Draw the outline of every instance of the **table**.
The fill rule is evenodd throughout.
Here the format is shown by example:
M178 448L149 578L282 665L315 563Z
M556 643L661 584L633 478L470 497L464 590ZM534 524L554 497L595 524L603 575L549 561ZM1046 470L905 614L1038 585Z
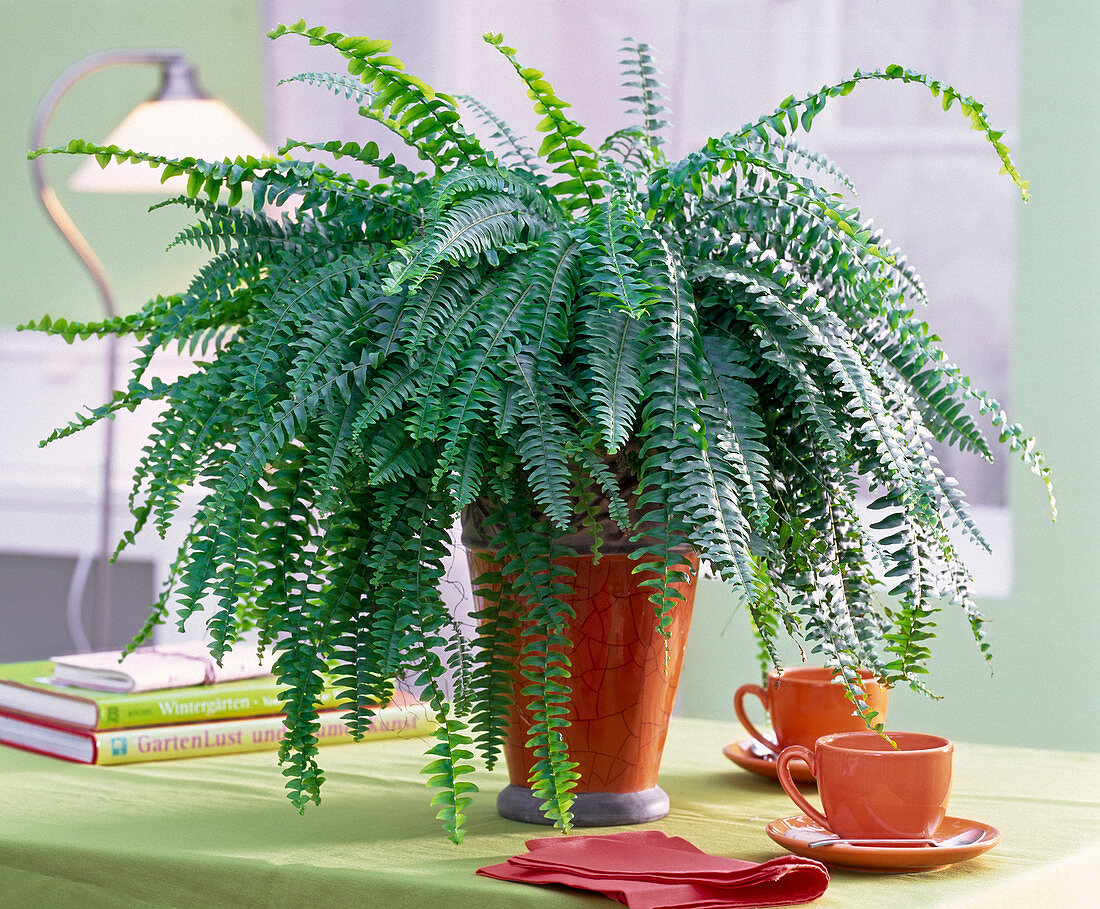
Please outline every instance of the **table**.
M424 741L386 740L322 749L326 777L321 803L300 816L285 798L274 752L109 767L83 766L0 747L0 905L8 909L78 906L274 909L281 907L400 909L553 907L583 909L616 905L597 896L567 890L501 882L474 876L475 869L522 851L524 840L550 831L502 819L494 811L495 793L508 782L503 769L475 777L482 789L470 811L468 836L460 847L446 841L427 804L430 795L420 771ZM951 814L993 824L1004 832L1003 842L988 854L934 874L878 875L834 871L829 889L814 907L1050 907L1095 906L1100 889L1100 755L958 744ZM707 852L759 861L783 853L763 832L766 821L797 813L777 785L733 766L720 752L736 735L734 724L675 718L660 779L673 800L672 814L652 827L685 837Z

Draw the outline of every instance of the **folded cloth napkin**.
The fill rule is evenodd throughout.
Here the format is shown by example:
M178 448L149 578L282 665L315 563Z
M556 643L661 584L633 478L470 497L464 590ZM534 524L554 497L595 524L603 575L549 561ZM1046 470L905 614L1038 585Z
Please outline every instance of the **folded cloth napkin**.
M515 856L504 863L479 869L476 873L497 879L536 884L556 884L598 892L633 909L738 909L742 907L781 906L810 902L824 894L829 881L828 871L820 862L791 855L757 863L709 855L680 837L670 837L658 830L598 835L541 838L527 841L528 853Z

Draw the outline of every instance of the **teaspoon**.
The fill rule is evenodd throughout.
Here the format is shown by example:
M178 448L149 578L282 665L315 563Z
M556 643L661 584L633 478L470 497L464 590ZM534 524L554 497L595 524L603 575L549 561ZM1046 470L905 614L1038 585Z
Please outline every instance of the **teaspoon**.
M835 844L858 845L902 846L928 845L939 848L948 848L969 845L978 841L986 834L982 828L969 828L949 838L938 840L927 838L894 839L886 838L847 838L833 837L811 841L807 844L811 848Z

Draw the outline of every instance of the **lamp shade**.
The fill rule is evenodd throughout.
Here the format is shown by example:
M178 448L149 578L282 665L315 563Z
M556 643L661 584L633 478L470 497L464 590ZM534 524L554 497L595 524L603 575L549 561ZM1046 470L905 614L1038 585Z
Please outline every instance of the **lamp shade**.
M106 139L103 144L174 158L192 157L210 161L231 157L250 155L258 158L273 153L262 139L222 102L209 98L180 98L148 101L137 106ZM118 162L113 160L102 168L94 158L88 157L69 179L69 186L74 190L97 192L120 192L183 193L187 178L178 175L161 184L160 170L144 163Z

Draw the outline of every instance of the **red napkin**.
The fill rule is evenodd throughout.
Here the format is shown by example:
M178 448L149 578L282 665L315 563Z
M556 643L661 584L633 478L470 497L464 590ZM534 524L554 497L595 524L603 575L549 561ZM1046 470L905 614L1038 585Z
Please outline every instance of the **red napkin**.
M829 880L828 872L820 862L791 855L757 863L708 855L680 837L670 837L659 831L652 830L589 836L549 837L527 841L528 853L515 856L506 862L477 870L479 874L497 879L536 884L556 884L598 892L633 909L739 909L745 907L793 905L813 901L825 893Z

